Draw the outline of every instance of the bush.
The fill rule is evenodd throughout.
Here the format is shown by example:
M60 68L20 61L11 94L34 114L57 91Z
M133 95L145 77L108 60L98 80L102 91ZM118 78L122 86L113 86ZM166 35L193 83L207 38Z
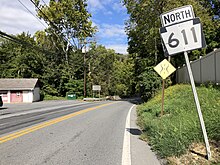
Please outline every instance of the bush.
M143 104L138 107L138 123L143 130L144 134L144 138L147 138L149 142L152 146L153 150L156 150L161 157L175 156L179 156L184 153L191 143L194 142L203 141L203 135L201 130L197 112L195 105L190 85L175 85L165 90L165 97L164 116L160 117L161 105L161 92L148 102ZM215 140L219 141L220 139L220 91L213 88L199 87L197 89L201 106L202 111L208 135L209 140Z
M49 95L45 95L44 100L66 100L66 98L64 97L53 96Z
M138 78L139 78L139 84L137 84L136 89L136 90L140 92L143 100L147 101L149 99L154 96L154 95L161 87L161 77L159 77L157 73L153 70L153 67L147 67L143 72Z

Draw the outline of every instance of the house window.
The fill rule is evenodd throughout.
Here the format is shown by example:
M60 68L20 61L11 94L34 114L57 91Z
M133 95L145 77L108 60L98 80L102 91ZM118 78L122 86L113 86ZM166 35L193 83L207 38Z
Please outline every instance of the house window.
M20 92L16 92L16 96L20 97L18 96L20 96Z
M5 97L7 97L7 92L0 92L0 96Z

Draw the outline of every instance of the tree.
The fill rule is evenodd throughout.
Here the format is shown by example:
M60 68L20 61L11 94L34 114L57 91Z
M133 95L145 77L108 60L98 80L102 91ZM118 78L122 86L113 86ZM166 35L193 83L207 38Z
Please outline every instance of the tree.
M111 78L111 84L110 90L112 94L122 96L130 96L134 94L133 92L134 78L134 65L132 61L132 60L125 56L120 60L115 61L113 67L113 72Z
M33 36L32 38L29 34L23 33L21 34L16 36L16 38L23 42L19 43L15 43L14 41L7 40L3 40L1 44L0 50L1 58L1 66L2 68L1 77L3 77L20 78L41 77L44 67L43 62L45 61L43 56L41 50L37 50L35 46L36 46L35 42Z
M111 84L111 79L113 70L113 66L116 59L116 53L112 50L107 49L103 46L99 45L98 46L94 44L92 45L91 46L90 51L87 53L89 57L89 58L87 62L88 68L87 70L89 71L88 76L88 80L89 80L91 85L89 86L96 85L101 85L102 87L102 91L103 95L109 95L110 93L109 88L110 90Z
M90 19L89 19L91 16L86 9L87 3L86 5L86 0L60 0L58 1L54 0L50 0L49 5L50 6L44 5L40 5L39 1L35 0L37 6L36 8L38 12L38 16L46 21L49 26L50 27L46 30L51 34L53 34L52 38L55 43L62 46L62 49L65 54L65 59L68 63L68 55L71 44L74 51L79 50L77 49L81 50L84 45L84 40L88 37L92 37L96 30L96 28L92 27L92 23Z

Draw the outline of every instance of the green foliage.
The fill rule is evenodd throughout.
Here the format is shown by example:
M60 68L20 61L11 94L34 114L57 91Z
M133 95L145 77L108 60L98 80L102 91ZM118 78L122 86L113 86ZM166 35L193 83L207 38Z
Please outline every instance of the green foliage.
M89 72L88 75L88 79L90 82L92 88L92 85L101 85L103 95L109 95L109 87L111 86L111 82L110 80L112 75L113 69L113 65L116 59L116 55L114 51L113 50L109 50L107 49L103 46L92 45L91 48L91 49L88 53L89 58L87 62Z
M84 87L83 80L69 80L69 82L65 84L65 88L67 89L68 93L73 93L77 95L78 96L83 96L83 89Z
M155 95L159 88L160 90L161 86L161 79L158 75L153 69L153 67L147 67L139 76L139 85L138 83L136 87L138 92L139 90L140 92L142 97L145 101L149 99Z
M146 103L143 104L138 107L138 123L144 131L144 135L149 141L153 148L161 157L174 156L179 156L184 153L191 143L201 141L203 141L203 135L201 130L197 112L194 101L190 85L175 85L165 90L165 115L160 118L161 104L161 92L152 99ZM220 110L220 92L218 89L202 87L197 87L199 98L209 140L213 140L220 141Z
M66 96L67 91L75 91L80 97L83 92L82 84L83 74L83 55L81 51L83 45L82 42L85 38L90 37L94 34L95 30L90 19L91 16L88 12L86 8L87 5L85 0L81 0L73 1L69 0L65 1L57 1L51 0L48 6L42 5L36 0L37 5L41 10L37 9L39 17L45 20L49 25L48 29L36 32L33 38L28 34L23 33L16 36L19 39L34 46L49 51L38 51L41 49L36 49L26 44L20 43L14 43L14 42L2 39L0 50L0 61L1 63L0 68L2 71L0 77L21 78L39 78L41 83L41 88L43 95L60 96ZM73 47L70 43L76 44ZM63 39L67 37L67 41Z
M129 19L126 23L126 31L128 35L129 41L129 47L128 49L129 53L136 53L138 57L150 59L148 65L152 65L159 62L163 56L163 50L161 45L161 41L158 29L161 27L160 14L161 14L175 8L186 5L192 5L196 16L201 18L202 23L205 36L208 47L207 48L207 52L213 51L213 48L220 46L220 37L216 35L219 33L220 22L217 20L213 20L212 17L216 12L219 8L219 2L211 1L216 4L214 9L213 5L209 2L205 1L188 0L184 1L179 0L173 1L168 0L162 1L155 1L153 2L149 0L143 0L139 1L133 0L124 0L124 3L130 15ZM200 55L204 55L201 51Z
M133 62L129 59L122 59L124 60L115 61L113 65L113 73L111 77L111 84L112 84L110 88L112 94L113 93L114 95L118 95L122 97L129 96L131 96L133 91L132 90L132 86L134 83L134 66Z
M96 28L92 27L92 23L90 19L91 15L87 10L87 5L86 0L64 0L58 1L50 0L49 5L49 6L38 3L38 7L41 9L38 12L38 16L43 19L50 25L48 29L48 31L52 35L53 41L54 42L62 47L62 50L65 54L65 59L68 63L68 54L70 43L74 44L73 50L81 50L83 45L82 44L83 41L88 37L92 37L96 30ZM63 36L67 38L67 41L63 40Z
M3 40L0 48L1 63L0 67L2 71L0 77L5 78L40 78L42 94L46 96L60 96L65 97L67 92L72 92L77 94L77 98L83 96L84 85L83 84L84 73L83 58L84 54L80 51L73 51L68 53L68 63L66 63L65 56L62 51L57 51L56 53L50 52L47 53L38 51L29 47L6 40ZM87 85L87 94L92 95L91 89L92 85L102 85L102 95L113 95L128 96L134 92L132 92L133 74L133 62L126 56L116 54L113 50L109 50L102 46L93 46L86 54L86 61L85 65L86 69ZM44 48L45 49L56 50L56 49L60 50L62 48L55 46L51 40L51 35L39 30L34 37L24 33L17 36L25 41Z
M41 53L42 52L39 52L35 49L31 48L27 45L26 44L22 45L11 41L3 40L1 44L0 51L1 58L0 59L1 64L0 66L2 71L1 73L1 77L15 77L17 78L22 77L26 78L35 77L40 77L40 76L43 72L43 63L44 59ZM35 42L33 38L28 34L23 33L19 35L17 35L17 38L22 40L25 42L30 43L35 46Z
M132 96L133 92L132 86L134 82L134 66L133 62L128 56L124 55L120 55L116 54L113 50L107 49L103 46L97 46L96 44L92 44L90 50L87 54L88 58L87 62L89 71L88 75L88 79L90 86L90 92L92 89L91 90L92 85L101 85L102 91L101 89L101 94L105 96L110 95L119 95L123 97L128 96Z

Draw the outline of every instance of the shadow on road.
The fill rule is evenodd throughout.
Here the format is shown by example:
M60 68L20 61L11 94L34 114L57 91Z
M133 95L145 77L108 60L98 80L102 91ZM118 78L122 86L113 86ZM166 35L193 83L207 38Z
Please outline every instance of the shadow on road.
M127 128L127 131L131 133L133 135L141 135L142 134L141 130L140 130L136 128Z
M9 109L5 107L0 107L0 111L2 110Z
M136 105L143 103L143 100L139 97L135 97L133 98L128 98L120 100L122 101L127 101L133 104L137 104Z

